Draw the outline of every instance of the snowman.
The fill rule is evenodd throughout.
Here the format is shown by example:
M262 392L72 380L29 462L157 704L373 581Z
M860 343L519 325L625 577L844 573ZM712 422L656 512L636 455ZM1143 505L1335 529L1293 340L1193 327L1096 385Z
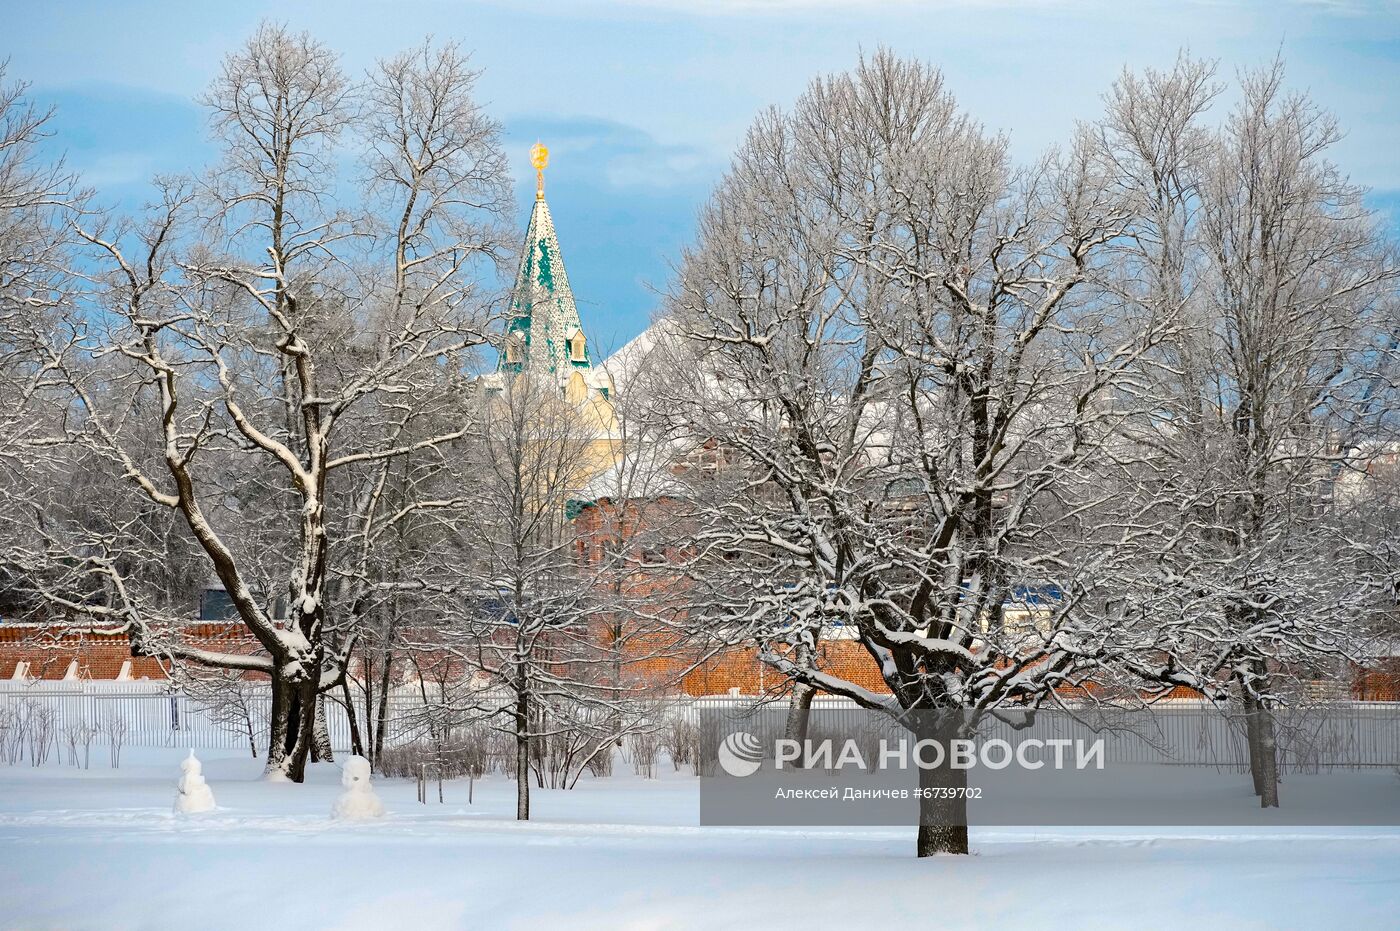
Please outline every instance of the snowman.
M332 817L341 820L363 820L381 817L384 813L383 805L375 793L370 781L371 765L365 758L357 755L349 758L345 763L341 780L344 790L333 805Z
M191 749L188 757L181 762L182 775L177 785L177 794L174 805L174 813L179 814L188 814L212 811L216 808L214 796L202 775L202 766Z

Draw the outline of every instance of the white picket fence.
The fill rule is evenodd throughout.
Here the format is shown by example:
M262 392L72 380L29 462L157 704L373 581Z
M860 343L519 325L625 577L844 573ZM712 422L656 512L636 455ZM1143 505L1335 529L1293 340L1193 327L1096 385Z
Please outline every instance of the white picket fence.
M97 682L78 680L0 682L0 717L7 711L24 716L36 708L53 709L52 729L61 744L68 726L84 724L102 728L114 714L125 723L124 744L135 747L190 747L198 749L249 749L248 729L239 721L223 720L213 709L159 681ZM421 698L404 692L390 696L388 733L392 742L413 738L417 733L405 733L405 728L416 724L416 713L422 710ZM266 724L271 705L270 689L252 691L248 701L254 742L260 754L266 750ZM327 702L327 724L334 750L348 751L351 746L349 719L343 707L335 702Z
M39 681L0 681L0 741L9 722L13 738L13 722L46 708L55 749L66 744L65 731L72 725L87 725L101 729L113 716L125 723L125 747L191 747L199 749L249 749L247 726L221 720L208 707L162 682ZM1346 702L1329 705L1325 714L1300 718L1279 735L1284 766L1307 769L1318 763L1347 766L1400 766L1400 703ZM1248 765L1241 721L1192 702L1155 711L1149 739L1111 741L1108 752L1118 762L1170 762L1187 765L1241 768ZM386 743L391 746L421 738L426 731L425 708L419 689L403 687L391 694L386 715ZM697 699L679 698L657 702L656 717L681 715L696 723L707 710L743 716L756 707L753 697L718 696ZM821 697L814 704L823 730L855 732L866 713L842 698ZM349 717L337 701L326 704L328 728L334 750L345 752L351 748ZM252 733L259 754L264 753L270 692L264 688L251 694ZM1093 729L1077 721L1063 720L1053 726L1066 737L1093 738ZM1020 732L996 724L995 735L1016 743ZM757 706L782 712L786 706L780 701ZM777 726L770 712L766 728Z

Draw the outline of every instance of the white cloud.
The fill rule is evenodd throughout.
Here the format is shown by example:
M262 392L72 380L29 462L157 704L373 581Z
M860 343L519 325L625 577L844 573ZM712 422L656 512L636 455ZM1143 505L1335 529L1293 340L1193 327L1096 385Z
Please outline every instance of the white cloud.
M115 152L98 155L87 162L78 162L73 166L80 172L84 184L100 189L109 187L146 182L156 169L154 158L148 152Z

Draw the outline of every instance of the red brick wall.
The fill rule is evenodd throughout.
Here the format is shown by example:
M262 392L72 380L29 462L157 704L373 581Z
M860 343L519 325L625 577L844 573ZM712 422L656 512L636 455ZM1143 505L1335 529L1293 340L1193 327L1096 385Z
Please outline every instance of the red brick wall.
M28 675L33 678L56 680L64 678L71 662L78 661L78 678L101 680L116 679L124 663L130 661L132 679L167 679L168 671L163 660L151 657L132 657L128 637L123 633L109 633L69 627L37 625L0 626L0 679L11 679L19 662L29 662ZM258 644L241 625L222 623L197 623L181 627L181 638L192 645L223 652L250 654L259 652Z
M1391 658L1378 662L1374 667L1356 670L1351 690L1353 699L1360 701L1400 701L1400 658Z
M785 689L788 683L781 674L762 662L755 647L733 648L710 659L685 676L681 688L685 694L695 696L728 694L735 687L744 695L770 694ZM823 671L872 691L884 693L888 691L875 661L858 641L844 639L825 642L819 646L818 667Z

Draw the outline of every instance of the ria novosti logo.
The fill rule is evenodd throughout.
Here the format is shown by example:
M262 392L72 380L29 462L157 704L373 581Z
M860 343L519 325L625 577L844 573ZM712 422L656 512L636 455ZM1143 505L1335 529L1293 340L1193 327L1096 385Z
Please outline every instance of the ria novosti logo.
M762 744L758 737L745 731L737 731L728 735L720 744L718 750L718 760L722 769L728 774L735 777L747 777L758 771L762 762Z
M852 737L838 743L832 737L817 741L780 738L774 741L771 755L776 771L793 768L840 771L849 768L863 771L918 768L932 770L946 767L960 771L979 767L995 771L1012 767L1035 771L1047 766L1056 769L1105 769L1105 743L1102 737L1089 741L1081 739L1025 739L1013 744L1001 738L979 742L964 738L943 741L926 739L916 741L880 739L874 758ZM732 731L718 746L717 758L723 771L733 777L749 777L758 771L767 755L762 740L747 731Z

